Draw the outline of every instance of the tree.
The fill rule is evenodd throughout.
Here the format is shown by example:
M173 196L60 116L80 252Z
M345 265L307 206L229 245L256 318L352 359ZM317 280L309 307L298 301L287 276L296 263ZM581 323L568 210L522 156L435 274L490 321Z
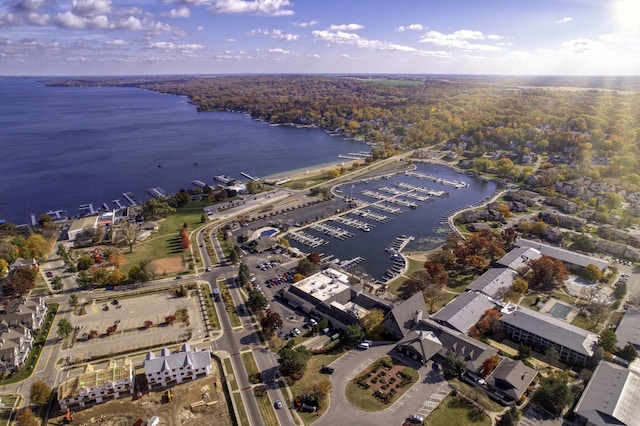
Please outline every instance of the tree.
M124 273L119 269L116 269L112 270L107 279L106 284L108 285L112 285L116 286L122 284L126 279L126 277Z
M514 280L512 284L513 290L517 292L517 293L524 294L527 292L528 288L528 283L527 281L519 277L515 279Z
M533 394L533 401L554 415L559 416L567 405L571 404L573 400L573 397L571 392L565 381L552 375L551 377L541 377L541 387Z
M3 289L3 294L5 297L14 296L23 296L35 287L35 275L34 271L28 268L19 268L13 272L9 278L5 282Z
M52 394L52 390L43 380L38 380L33 382L30 388L30 400L34 405L38 406L42 406L46 405L49 401Z
M466 365L464 361L460 358L453 352L447 352L443 360L442 366L444 375L447 380L461 377L466 370Z
M615 297L618 299L623 299L627 292L627 287L626 282L619 282L616 286L614 292Z
M58 335L63 338L68 336L74 331L74 327L73 326L66 318L61 318L58 323L58 327L57 332Z
M492 355L492 356L485 359L482 364L481 370L481 374L484 379L490 375L500 362L500 359L498 355Z
M361 323L364 328L366 335L371 336L381 336L384 332L383 324L385 316L385 313L381 309L375 308L369 311L369 313L362 318Z
M87 290L91 287L92 281L90 275L85 270L81 270L78 274L76 278L76 284L77 282L79 288L83 290Z
M45 240L43 236L39 234L32 234L26 239L24 247L23 246L25 256L34 258L39 260L43 260L46 258L46 254L49 248L49 243Z
M303 276L307 276L311 274L316 269L316 265L311 261L306 258L304 258L299 260L297 267L297 272Z
M501 317L500 312L494 309L487 309L481 318L475 326L478 331L479 335L493 335L497 333L501 328L500 317Z
M283 321L280 315L276 312L272 312L261 320L261 324L265 333L268 334L272 333L275 329L281 329L283 325Z
M562 262L548 256L543 256L536 260L532 260L528 263L531 268L531 276L529 279L529 283L532 288L545 291L549 291L561 286L568 277L568 272Z
M624 200L624 198L619 194L615 192L609 192L605 195L604 204L609 208L610 212L611 210L619 208Z
M496 426L516 426L520 418L520 414L516 406L512 406L509 410L504 413L500 419L496 424Z
M38 419L31 409L27 407L18 414L16 418L17 422L16 421L16 426L41 426L42 421Z
M108 257L108 262L117 268L119 268L121 264L125 261L126 257L122 254L117 252L112 252Z
M128 274L128 278L133 282L145 282L149 280L149 275L146 270L146 264L142 263L137 265L133 265L129 270Z
M307 256L307 260L308 260L314 264L316 266L320 265L321 261L321 257L319 252L313 251Z
M258 291L251 291L248 296L247 305L250 309L255 311L263 308L268 305L268 301L262 293Z
M303 376L307 366L307 361L311 356L311 352L302 345L300 345L294 348L295 340L292 340L278 352L280 367L280 372L284 375L289 377L294 380L298 380Z
M250 282L251 277L251 273L248 266L246 264L242 263L241 263L238 270L238 278L240 285L245 286L247 286Z
M73 308L77 307L78 303L78 298L76 294L71 294L69 298L69 303Z
M618 356L630 362L632 362L637 358L638 354L633 344L629 342L627 342L625 346L623 348L618 351L617 356Z
M52 287L55 291L59 291L62 290L63 286L63 282L60 276L56 276L51 280Z
M133 245L136 243L139 236L140 228L134 223L130 222L126 220L123 220L120 227L122 238L129 247L129 252L132 253L133 251ZM151 199L150 201L155 199Z
M365 334L362 328L357 324L351 324L346 327L343 338L342 342L345 347L352 347L356 345L361 342L365 338Z
M617 338L614 331L610 328L607 328L600 333L599 338L599 345L606 351L610 353L616 353L618 349L617 346Z
M79 271L85 271L89 269L93 264L94 262L93 258L89 255L88 254L84 254L79 257L77 264L77 267Z
M9 268L9 266L8 262L4 259L0 258L0 279L4 279L6 275Z
M531 347L523 343L520 343L518 350L518 358L521 359L525 359L531 356Z
M143 203L141 209L141 213L143 217L147 220L154 220L162 218L173 212L175 212L175 208L171 207L166 200L158 198L151 198Z
M559 355L558 351L554 348L548 348L544 353L544 357L547 363L551 365L554 365L558 363L559 359Z
M598 282L602 277L602 272L596 265L592 264L588 264L584 269L583 271L583 275L586 279L591 281L594 282Z

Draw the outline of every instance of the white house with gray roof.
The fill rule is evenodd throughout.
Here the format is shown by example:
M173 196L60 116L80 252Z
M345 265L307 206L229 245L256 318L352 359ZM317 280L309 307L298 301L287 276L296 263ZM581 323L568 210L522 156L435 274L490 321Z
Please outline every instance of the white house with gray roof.
M574 410L576 417L576 424L592 426L627 425L638 425L640 421L640 376L625 368L605 361L601 361L588 383Z
M500 319L503 331L514 341L523 343L530 346L535 350L544 353L546 349L554 348L558 352L560 360L571 363L584 365L593 356L594 350L598 342L598 335L570 324L548 315L519 306L515 309L508 311L503 309L503 315Z
M468 291L471 290L481 293L496 300L501 299L506 292L512 288L513 282L518 276L518 273L511 269L507 268L491 268L471 283L467 288Z
M162 349L158 357L152 352L148 352L144 361L144 368L149 390L174 385L193 380L197 378L208 376L211 374L211 354L209 350L191 350L189 344L184 344L179 352L173 353L167 348Z
M432 320L463 333L467 333L469 329L479 321L487 310L495 308L496 305L485 296L474 292L464 292L455 298L436 313L431 316Z
M521 238L517 238L514 244L518 247L522 247L533 248L539 251L543 255L545 255L561 261L570 267L579 267L583 268L591 264L596 265L602 272L608 267L609 262L603 259L578 253L550 245L534 241Z
M497 264L511 269L519 273L528 270L530 261L539 259L543 256L540 251L534 248L528 247L515 247L496 262Z

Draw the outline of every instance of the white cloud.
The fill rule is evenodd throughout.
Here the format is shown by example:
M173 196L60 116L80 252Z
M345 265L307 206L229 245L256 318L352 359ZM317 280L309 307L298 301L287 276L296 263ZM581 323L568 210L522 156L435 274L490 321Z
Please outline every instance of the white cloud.
M76 15L82 17L88 17L100 15L112 12L111 11L111 0L72 0L72 12Z
M314 20L311 20L313 21L295 23L295 21L293 24L294 26L303 28L310 27L314 26L318 24L318 21Z
M205 46L200 44L175 44L171 42L156 42L145 45L145 49L156 49L166 51L178 51L186 53L205 49Z
M328 31L355 31L360 30L364 28L364 26L359 24L341 24L339 25L331 25L328 29Z
M226 39L225 40L225 41L231 43L235 43L237 40L233 38L228 38Z
M201 31L203 31L205 27L201 25L200 25L196 27L196 30L200 32Z
M361 48L365 48L379 50L403 51L410 52L414 52L418 50L412 47L383 41L366 39L354 33L339 31L334 32L322 30L318 30L311 32L316 39L332 44L346 44L355 46Z
M353 57L347 54L342 54L341 57L347 59L354 59Z
M255 0L251 1L245 0L214 0L209 10L215 13L249 13L258 15L277 16L290 16L294 14L293 10L285 9L293 4L288 0Z
M595 49L599 48L602 44L599 42L594 40L583 38L569 40L561 44L561 47L565 52L573 54L580 54L587 53Z
M32 12L37 10L46 4L47 0L19 0L12 3L12 9L17 12Z
M83 18L72 13L69 11L64 13L60 13L54 17L53 22L58 26L62 28L69 29L82 29L86 27L86 22Z
M190 16L190 9L186 7L182 7L178 9L172 9L167 13L163 14L163 16L170 18L189 18Z
M38 26L44 26L48 25L51 21L51 16L48 14L40 14L33 12L28 15L27 19L30 24Z
M103 43L108 46L123 47L128 46L130 43L124 40L118 39L114 39L116 40L107 40Z
M300 35L292 34L288 34L284 33L279 29L274 29L270 31L265 29L255 29L246 33L247 35L252 36L261 35L270 37L274 39L289 41L294 41L298 39Z
M571 17L564 17L564 18L554 21L554 23L559 24L564 24L569 23L574 19Z
M290 52L290 51L279 48L273 48L268 50L269 53L282 54L289 54Z
M504 37L497 35L490 35L486 37L479 31L462 29L449 34L444 34L437 31L429 31L418 41L421 43L429 43L439 46L455 48L466 50L491 51L498 51L502 50L499 46L486 44L471 43L470 40L482 40L486 39L495 40L499 40Z
M193 6L199 6L208 5L210 4L210 0L176 0L172 1L167 1L165 2L169 2L182 5Z
M119 19L115 24L116 28L121 29L133 31L140 31L144 29L142 23L142 22L139 18L132 16L127 16L129 17Z
M420 31L424 29L423 25L421 24L411 24L407 26L401 26L397 28L396 27L396 31L402 32L407 31Z

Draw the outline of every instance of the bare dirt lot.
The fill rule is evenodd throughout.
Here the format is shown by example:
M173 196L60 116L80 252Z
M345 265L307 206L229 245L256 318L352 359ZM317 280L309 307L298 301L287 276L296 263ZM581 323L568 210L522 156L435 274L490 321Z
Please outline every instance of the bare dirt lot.
M212 366L213 371L211 376L157 391L144 392L142 398L138 399L133 397L123 398L94 406L74 413L74 419L72 425L78 426L99 424L105 426L132 426L139 418L145 422L153 416L158 416L160 420L159 426L171 426L192 425L205 426L232 425L231 419L222 387L216 362ZM62 412L49 420L48 425L64 425ZM166 389L171 389L172 400L167 402Z
M158 259L151 261L150 264L158 273L163 274L175 274L184 272L185 270L182 258L179 256L173 256L175 257L170 257Z

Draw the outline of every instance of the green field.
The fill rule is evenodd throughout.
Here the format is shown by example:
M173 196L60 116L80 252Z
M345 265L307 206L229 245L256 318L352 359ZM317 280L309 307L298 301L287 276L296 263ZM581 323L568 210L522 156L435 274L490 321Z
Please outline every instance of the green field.
M239 418L239 424L242 426L251 426L248 419L244 405L242 399L241 394L237 392L233 393L234 402Z
M433 426L447 426L454 425L463 426L467 425L480 426L491 426L491 418L485 415L480 416L476 419L473 414L474 409L470 404L459 401L454 397L448 395L435 410L431 412L425 420L424 425Z

